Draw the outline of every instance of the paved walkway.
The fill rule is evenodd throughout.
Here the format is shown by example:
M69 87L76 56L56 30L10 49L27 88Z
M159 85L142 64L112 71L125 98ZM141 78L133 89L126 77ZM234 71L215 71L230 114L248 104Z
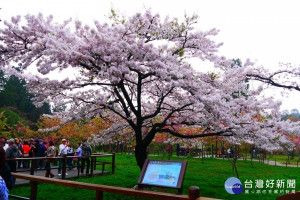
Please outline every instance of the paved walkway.
M261 161L257 159L252 159L253 162L259 162L264 164L273 165L285 167L300 167L300 162L298 166L293 164L284 164L280 162L277 161L277 162L270 160L264 160L264 162ZM251 159L246 159L247 161L251 161ZM222 158L218 158L218 157L215 159L222 159L223 159L224 158ZM237 160L245 160L241 158L239 159ZM225 160L229 158L225 158L224 159Z
M74 169L70 171L68 169L66 173L69 175L66 175L66 179L81 177L85 177L87 175L81 175L81 173L80 172L78 177L78 173L77 168ZM16 185L28 184L29 182L28 180L18 179L16 179ZM34 175L39 176L45 177L45 170L38 170L34 172ZM52 172L55 176L52 178L61 179L62 177L63 176L58 176L58 170L56 169L52 169ZM102 170L94 170L93 173L93 175L102 175ZM17 173L28 174L29 176L30 172L31 171L21 172L20 171L24 169L22 168L18 169L17 168ZM107 174L112 173L105 170L103 174ZM29 171L29 168L28 169ZM18 171L19 170L19 173Z
M277 162L270 160L264 160L264 164L272 165L276 166L274 165L278 166L289 167L299 167L299 164L298 166L293 164L284 164L280 162L277 161ZM253 159L253 161L258 162L259 162L259 160ZM242 160L244 159L240 159L238 160ZM246 160L249 161L251 160Z

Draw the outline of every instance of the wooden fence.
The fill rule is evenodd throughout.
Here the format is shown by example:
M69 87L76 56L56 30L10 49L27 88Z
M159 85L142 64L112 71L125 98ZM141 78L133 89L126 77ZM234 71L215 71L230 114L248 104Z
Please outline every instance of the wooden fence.
M17 170L17 172L23 172L30 171L30 175L34 175L35 170L36 172L36 167L35 165L37 160L42 160L49 159L55 161L59 160L60 158L62 161L62 175L62 179L65 179L65 177L67 166L67 159L79 158L81 157L75 156L68 156L64 155L63 157L38 157L22 158L6 159L7 161L11 160L18 161L22 161L27 160L31 163L30 168L27 169ZM111 169L113 175L115 171L115 153L111 154L104 154L96 153L89 156L84 156L90 158L90 175L92 176L97 165L101 165L102 167L102 174L104 173L105 167L106 164L112 165ZM100 157L111 157L111 162L100 161L96 159ZM52 169L57 169L57 167L52 167ZM80 173L78 170L78 175L79 177Z
M58 179L54 179L36 176L17 173L11 173L16 178L28 180L30 181L31 190L30 193L30 198L26 198L18 197L17 198L26 200L24 199L36 200L38 191L38 183L45 183L59 185L68 187L72 187L80 189L86 189L95 191L95 200L103 200L103 193L105 192L133 196L153 199L174 200L218 200L210 198L200 197L200 191L198 187L192 186L189 189L189 195L180 195L158 192L138 190L126 188L111 186L102 185L87 183L78 182Z

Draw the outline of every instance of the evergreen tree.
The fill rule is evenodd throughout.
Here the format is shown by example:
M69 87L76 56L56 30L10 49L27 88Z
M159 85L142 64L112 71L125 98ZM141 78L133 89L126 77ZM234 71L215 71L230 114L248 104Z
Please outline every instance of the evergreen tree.
M16 109L25 115L24 117L33 122L37 122L40 116L41 115L45 113L50 114L50 108L49 104L44 104L42 107L38 108L35 107L31 99L35 96L31 94L30 94L25 86L26 82L25 81L20 79L15 76L11 76L7 78L4 76L2 71L0 71L0 88L1 86L0 95L0 107L12 107Z

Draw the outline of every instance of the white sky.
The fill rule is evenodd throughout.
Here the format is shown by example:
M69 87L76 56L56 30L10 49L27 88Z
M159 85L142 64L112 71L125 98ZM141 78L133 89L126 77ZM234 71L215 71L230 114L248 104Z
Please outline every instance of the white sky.
M83 1L75 0L1 0L0 20L9 20L11 16L19 15L43 13L45 15L53 14L56 21L64 20L70 18L77 18L82 21L91 24L95 18L101 22L108 20L107 15L112 7L128 16L137 12L142 12L147 8L151 8L154 13L158 12L162 16L170 15L168 16L181 18L186 11L188 14L197 13L200 17L198 28L204 30L208 30L212 28L216 28L220 30L219 36L215 37L215 41L225 43L220 49L220 54L230 58L239 58L244 61L248 58L260 65L271 69L278 66L278 62L289 62L300 66L300 58L299 54L300 50L300 1L294 0L207 0L145 0L87 0ZM281 97L281 93L276 92L273 96L277 99L283 99L282 109L289 109L296 108L300 109L298 105L300 101L300 92L293 92L287 97Z

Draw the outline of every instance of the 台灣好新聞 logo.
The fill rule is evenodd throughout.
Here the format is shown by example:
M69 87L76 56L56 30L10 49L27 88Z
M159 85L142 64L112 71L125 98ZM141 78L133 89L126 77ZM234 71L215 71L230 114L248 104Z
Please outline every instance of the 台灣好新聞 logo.
M225 183L225 189L228 193L233 194L241 194L243 190L243 187L240 180L238 178L232 177L230 178L228 178Z

